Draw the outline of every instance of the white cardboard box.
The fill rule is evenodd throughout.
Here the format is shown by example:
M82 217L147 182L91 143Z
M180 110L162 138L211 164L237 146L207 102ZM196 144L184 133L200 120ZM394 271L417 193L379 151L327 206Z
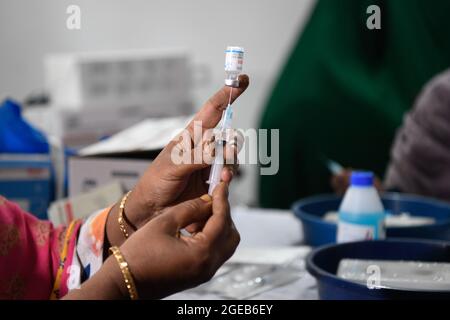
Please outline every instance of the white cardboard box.
M110 184L116 181L120 182L124 190L131 190L145 171L152 160L108 158L86 157L71 157L69 160L69 197L71 197L88 192L98 187Z
M55 226L62 225L69 225L69 223L75 219L83 219L97 211L112 205L118 201L123 195L123 188L119 182L116 182L97 188L87 193L80 194L76 196L63 199L53 202L50 206L48 212L48 218Z
M101 109L107 111L115 108L123 109L128 113L145 111L147 117L159 117L191 114L192 108L190 58L185 50L129 50L123 51L89 52L82 53L52 54L47 56L45 60L45 73L46 85L50 93L52 106L58 109L71 110Z
M54 195L54 183L52 175L51 160L49 154L8 154L4 153L0 155L0 194L20 205L22 209L31 213L42 219L47 219L47 208Z
M125 109L111 109L107 111L99 109L86 109L77 111L60 109L49 107L34 107L24 111L25 118L36 127L44 132L48 135L55 136L61 139L64 145L77 149L81 147L85 147L114 134L133 126L145 119L149 118L149 114L144 108L140 109L134 109L135 112L129 112Z

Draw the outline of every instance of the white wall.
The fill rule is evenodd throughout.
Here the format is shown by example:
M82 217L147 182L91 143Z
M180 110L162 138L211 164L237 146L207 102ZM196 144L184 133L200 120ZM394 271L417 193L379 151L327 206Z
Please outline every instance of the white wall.
M251 86L246 94L239 101L235 109L235 123L238 128L249 128L257 125L262 107L274 81L293 43L306 20L315 0L231 0L225 1L207 0L72 0L0 0L0 99L10 96L20 99L33 90L42 88L43 78L42 60L45 54L55 52L172 47L190 48L195 62L208 65L211 72L211 83L195 89L195 98L198 106L223 84L223 70L224 48L228 45L240 45L246 48L244 69L251 77ZM81 31L66 30L66 9L69 4L76 4L81 7L82 17ZM245 180L235 187L245 203L251 202L255 194L255 175L248 173Z

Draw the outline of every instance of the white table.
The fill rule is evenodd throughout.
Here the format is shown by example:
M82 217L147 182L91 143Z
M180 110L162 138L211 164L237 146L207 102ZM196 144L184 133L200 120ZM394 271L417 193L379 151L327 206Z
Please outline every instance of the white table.
M232 209L232 214L235 224L241 235L241 242L235 254L231 260L237 256L245 254L254 249L259 250L269 256L273 253L274 247L285 248L299 246L302 241L301 223L293 215L290 211L255 209L243 207L236 207ZM294 282L284 286L278 287L255 296L250 299L276 300L293 299L318 299L315 279L308 274ZM167 299L190 299L195 300L214 299L222 299L222 297L215 294L200 294L194 291L188 290L168 297Z

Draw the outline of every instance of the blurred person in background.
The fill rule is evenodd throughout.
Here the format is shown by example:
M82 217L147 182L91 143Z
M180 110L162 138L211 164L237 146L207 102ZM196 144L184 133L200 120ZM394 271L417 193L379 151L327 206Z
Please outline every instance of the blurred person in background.
M447 16L450 11L450 1L398 0L393 1L363 0L336 1L332 0L319 0L311 17L281 74L265 109L260 127L266 129L280 129L280 170L276 176L260 176L259 202L262 207L288 208L297 199L317 193L331 192L330 180L331 174L327 167L327 160L333 160L347 167L364 168L375 172L379 177L383 177L389 160L389 152L396 130L400 126L404 113L409 110L423 85L435 75L444 70L450 65L450 21ZM368 18L367 7L377 4L381 9L381 30L369 30L365 24Z
M395 191L432 197L450 202L450 69L432 79L425 87L419 96L412 110L405 115L403 123L397 134L391 150L391 157L383 184L383 186L378 178L378 190ZM332 185L337 194L343 194L349 185L351 169L347 169L340 174L333 176Z

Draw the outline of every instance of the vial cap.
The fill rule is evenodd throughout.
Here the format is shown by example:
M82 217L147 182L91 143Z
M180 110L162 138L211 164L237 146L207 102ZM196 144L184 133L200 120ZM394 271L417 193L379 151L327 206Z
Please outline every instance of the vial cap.
M231 53L229 52L236 53L244 53L244 49L243 47L233 46L228 46L226 50L226 53Z
M238 79L232 80L234 79L225 79L225 85L231 87L235 88L239 88L239 81Z
M352 186L365 187L373 186L374 174L371 172L352 172L351 179L351 184Z

